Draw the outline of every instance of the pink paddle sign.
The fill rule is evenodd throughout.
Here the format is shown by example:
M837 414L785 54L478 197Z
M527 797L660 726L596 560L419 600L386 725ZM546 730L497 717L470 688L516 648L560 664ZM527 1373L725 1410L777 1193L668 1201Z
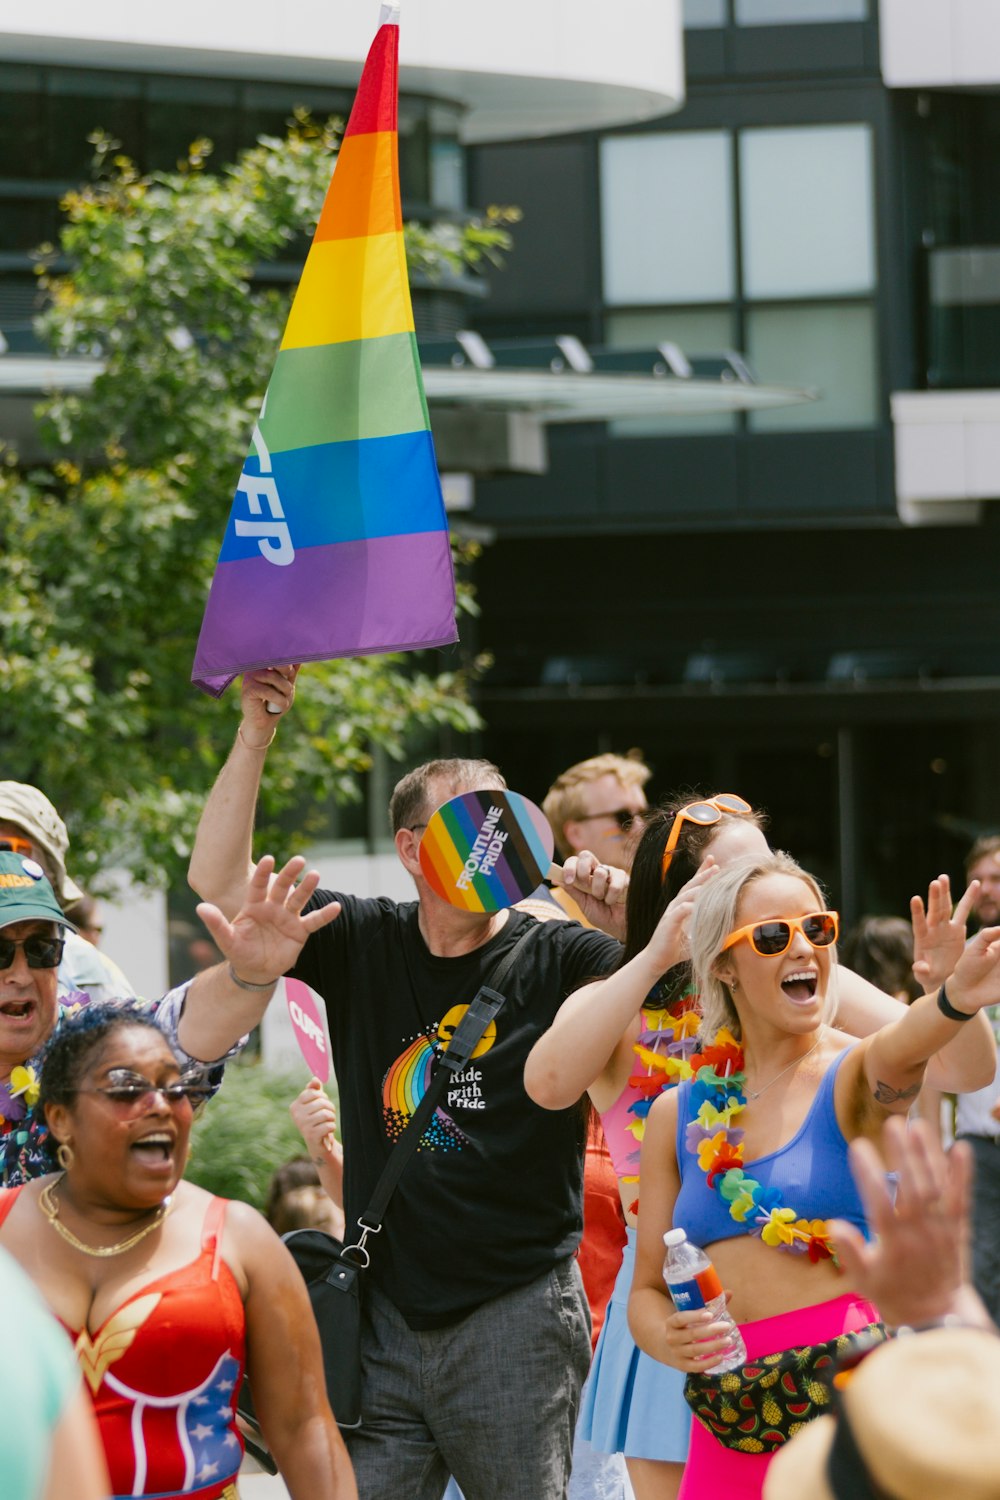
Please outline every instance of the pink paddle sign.
M328 1079L331 1069L329 1047L326 1028L315 998L308 986L296 979L285 979L286 1000L297 1044L310 1071L324 1084Z

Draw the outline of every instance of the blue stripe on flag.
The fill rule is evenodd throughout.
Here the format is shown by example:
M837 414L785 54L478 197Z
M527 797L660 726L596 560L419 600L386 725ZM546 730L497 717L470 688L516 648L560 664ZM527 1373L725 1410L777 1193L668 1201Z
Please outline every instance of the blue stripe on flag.
M257 481L237 492L218 561L229 562L258 556L269 529L289 539L291 550L373 538L448 530L430 431L422 431L393 436L334 443L270 454L262 476L257 454L248 455L241 478ZM243 535L236 530L239 521L245 524Z

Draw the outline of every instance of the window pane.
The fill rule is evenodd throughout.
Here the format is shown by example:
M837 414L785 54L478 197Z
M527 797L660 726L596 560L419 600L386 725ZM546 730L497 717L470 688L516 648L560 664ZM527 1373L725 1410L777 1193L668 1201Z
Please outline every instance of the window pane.
M723 132L690 132L608 138L601 141L602 235L605 299L612 304L727 301L733 294L733 226L730 136Z
M873 425L878 419L878 386L875 313L871 304L844 304L750 309L747 319L748 356L758 378L763 383L817 389L820 400L798 406L754 413L749 418L753 431L864 427Z
M690 29L716 28L726 25L726 0L683 0L683 25Z
M687 355L717 353L730 349L733 341L733 317L730 309L696 309L660 310L643 312L615 312L605 317L605 340L611 346L644 348L664 342L676 343ZM699 414L680 409L677 414L660 418L633 418L609 424L609 434L619 437L650 436L671 436L703 432L725 432L734 430L735 419L732 413L723 412Z
M868 0L736 0L736 19L739 25L756 26L787 23L805 23L851 21L867 19L869 12Z
M749 298L789 298L870 291L875 285L874 209L871 129L865 125L746 130L740 137L741 197L745 295Z

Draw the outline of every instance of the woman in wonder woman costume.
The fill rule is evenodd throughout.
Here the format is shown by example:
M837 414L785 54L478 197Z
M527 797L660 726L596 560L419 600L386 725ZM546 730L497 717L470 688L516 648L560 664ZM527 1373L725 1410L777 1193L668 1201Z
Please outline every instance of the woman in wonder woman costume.
M696 902L690 929L691 962L703 1016L697 1050L687 1058L693 1075L653 1103L641 1157L642 1201L629 1320L640 1349L687 1375L685 1395L696 1416L681 1497L726 1493L729 1500L759 1496L769 1458L805 1421L822 1412L829 1398L823 1375L861 1332L884 1337L876 1309L845 1287L827 1221L835 1216L862 1228L864 1211L847 1163L847 1141L858 1136L877 1139L888 1115L907 1112L923 1081L929 1059L1000 993L1000 929L985 929L973 939L936 995L925 995L886 1026L860 1042L835 1028L837 914L827 910L818 884L786 855L746 858L707 881ZM746 1342L747 1361L740 1370L716 1376L710 1372L729 1349L729 1330L704 1309L677 1313L662 1282L663 1232L673 1225L681 1226L712 1258Z
M637 1500L670 1500L677 1495L688 1450L691 1417L683 1395L683 1374L639 1351L627 1325L627 1304L634 1263L640 1144L653 1100L692 1073L688 1060L696 1051L700 1012L686 952L683 930L699 888L713 867L725 867L744 856L769 854L760 815L734 794L721 794L697 802L681 796L647 816L645 831L636 852L628 898L627 939L620 967L610 979L585 987L567 999L551 1029L536 1043L525 1070L526 1091L542 1107L565 1108L586 1091L600 1114L617 1173L630 1237L582 1401L581 1432L601 1452L624 1452ZM900 1006L854 974L840 971L838 1025L856 1035L866 1035L902 1013ZM981 1023L975 1022L931 1064L953 1090L981 1086L975 1035ZM931 940L940 939L940 920L930 931ZM952 960L961 950L963 933L953 945Z
M44 1056L40 1101L62 1171L0 1194L0 1241L27 1271L72 1339L95 1409L115 1497L154 1496L162 1500L236 1500L242 1446L234 1409L245 1367L250 1375L258 1419L294 1500L358 1500L350 1462L327 1402L318 1336L304 1282L288 1252L260 1215L243 1203L228 1203L183 1180L193 1107L206 1093L199 1076L182 1075L167 1040L151 1020L125 1010L92 1006L61 1026Z

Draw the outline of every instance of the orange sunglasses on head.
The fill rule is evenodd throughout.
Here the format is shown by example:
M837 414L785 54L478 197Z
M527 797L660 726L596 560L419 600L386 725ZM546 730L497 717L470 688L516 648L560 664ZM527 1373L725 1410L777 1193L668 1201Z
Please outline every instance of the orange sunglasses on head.
M8 845L11 852L30 858L34 856L34 845L29 841L13 834L0 834L0 845Z
M692 822L702 826L709 826L721 820L723 814L746 815L753 812L751 805L737 794L721 794L716 797L693 803L679 810L675 815L663 853L661 871L661 879L665 877L676 848L684 822Z
M839 914L835 911L823 911L797 918L775 919L742 927L729 935L722 947L723 953L743 939L747 939L756 953L762 957L779 956L789 949L794 931L798 931L814 948L824 948L836 942L839 934Z

